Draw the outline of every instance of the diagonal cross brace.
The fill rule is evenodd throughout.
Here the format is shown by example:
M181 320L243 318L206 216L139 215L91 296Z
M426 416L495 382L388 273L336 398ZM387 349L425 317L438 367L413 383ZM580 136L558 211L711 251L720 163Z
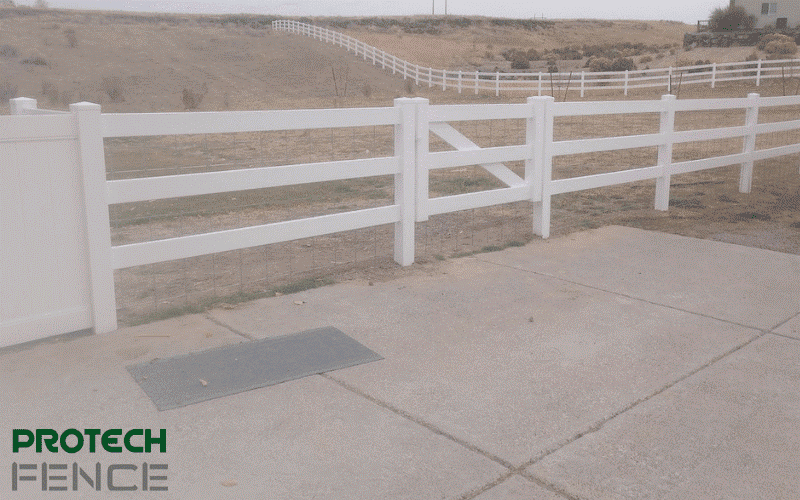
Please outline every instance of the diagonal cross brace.
M460 151L473 150L481 149L481 148L450 125L446 123L430 123L429 127L430 131L455 148ZM479 165L509 187L524 185L525 181L502 163L495 163Z

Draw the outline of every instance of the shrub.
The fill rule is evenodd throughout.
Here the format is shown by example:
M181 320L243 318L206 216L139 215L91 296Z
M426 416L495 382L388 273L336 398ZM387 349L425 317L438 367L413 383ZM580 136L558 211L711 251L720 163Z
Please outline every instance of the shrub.
M516 52L511 64L511 69L530 69L530 64L526 54L521 52Z
M589 67L592 72L604 72L611 71L612 62L611 59L606 58L602 57L592 58L588 63Z
M773 41L778 41L782 42L787 41L793 41L792 38L785 35L774 33L770 33L761 37L757 45L757 49L762 51L766 49L767 44Z
M573 46L569 47L566 47L554 49L552 52L560 59L567 60L579 60L583 58L583 54L578 46Z
M710 30L714 32L723 32L745 30L751 30L755 25L756 18L752 15L748 14L746 10L741 6L732 5L725 8L715 8L710 16L709 25Z
M620 57L613 59L602 57L598 58L594 58L587 62L587 67L589 67L591 72L630 71L635 70L636 66L631 58Z
M102 79L101 84L101 90L106 93L113 103L118 103L124 101L122 81L117 77L107 77Z
M754 51L749 55L747 56L746 61L756 61L760 58L757 52L755 51Z
M40 66L49 66L49 62L41 56L31 56L31 57L24 59L19 63L24 64L28 64Z
M57 104L59 100L59 93L58 89L55 84L49 81L42 81L41 88L41 94L48 98L50 105L53 106Z
M66 29L64 32L67 43L70 48L74 48L76 47L78 43L76 34L74 30L74 29L69 28L71 29Z
M789 56L797 53L798 49L797 45L794 40L787 36L783 36L787 40L773 40L766 44L764 51L770 56Z
M612 62L611 71L631 71L637 69L632 59L628 58L621 57L616 59Z
M556 59L552 58L551 58L547 60L548 66L548 70L547 68L548 73L558 73L559 70L556 63Z
M527 59L530 61L537 61L541 59L541 55L536 49L530 48L526 53Z
M3 81L5 82L0 83L0 101L4 102L17 97L17 93L18 87L14 85L7 81Z
M200 92L196 92L188 89L189 88L184 88L182 92L182 98L185 109L196 109L200 104L207 93L208 89L207 84L203 83L202 87Z
M640 58L639 63L642 64L648 63L653 61L653 58L650 56L645 56Z
M14 46L8 45L2 45L0 48L0 57L11 58L16 58L18 55L18 50Z

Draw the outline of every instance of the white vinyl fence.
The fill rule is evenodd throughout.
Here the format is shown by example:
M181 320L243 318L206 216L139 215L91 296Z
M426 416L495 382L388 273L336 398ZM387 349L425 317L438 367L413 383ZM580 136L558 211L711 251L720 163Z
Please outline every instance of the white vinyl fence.
M679 85L706 84L714 89L719 82L740 81L750 81L759 87L764 80L775 79L790 79L800 75L800 59L768 60L661 68L614 72L510 72L489 72L437 69L417 65L399 58L342 33L313 25L290 20L275 20L272 25L273 29L306 36L342 47L383 68L391 69L393 74L401 74L404 79L413 79L416 84L455 90L459 93L473 91L476 95L481 91L493 92L497 95L513 92L544 96L553 89L563 92L567 89L580 92L582 98L587 91L602 90L622 90L626 97L630 90L646 88L662 88L670 94Z
M13 116L0 116L0 346L85 328L101 333L117 329L113 270L394 223L394 259L404 267L414 262L415 224L437 214L526 200L533 202L533 232L545 238L549 237L551 197L558 194L651 179L656 180L655 210L668 210L671 177L677 174L740 164L740 192L750 192L754 161L800 153L800 139L780 146L756 150L756 135L800 130L800 118L759 124L759 111L771 107L800 106L800 97L761 98L757 93L741 99L678 100L669 95L655 101L557 102L551 97L532 97L522 104L431 105L423 98L399 98L391 108L171 113L101 113L99 104L73 103L68 114L37 110L35 100L20 98L11 101ZM374 126L394 126L395 145L392 156L107 181L103 139L110 138ZM115 246L111 246L108 205L380 175L394 175L394 201L391 205L275 223ZM660 131L652 134L554 141L554 122L557 117L654 113L660 116ZM553 160L557 156L650 147L658 148L658 163L620 171L552 180ZM430 171L479 164L506 186L498 189L431 198L428 190ZM523 119L527 126L522 144L481 148L449 123L499 119ZM741 125L701 130L676 131L676 111L744 110L745 119ZM673 161L673 145L688 142L742 139L741 153L679 162ZM428 146L432 134L444 140L453 150L435 152ZM524 172L516 173L505 162L524 162Z

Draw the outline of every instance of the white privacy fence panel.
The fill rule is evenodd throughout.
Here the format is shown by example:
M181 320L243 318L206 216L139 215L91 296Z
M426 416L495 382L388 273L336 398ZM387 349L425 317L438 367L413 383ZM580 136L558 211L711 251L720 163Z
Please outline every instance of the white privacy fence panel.
M12 111L16 116L0 116L0 347L73 331L90 328L94 325L86 221L84 210L84 187L81 171L81 146L77 113L52 113L35 109L35 100L19 99L12 104Z
M533 203L532 232L546 238L550 233L551 198L558 194L655 179L655 209L668 210L671 177L678 174L739 164L741 192L750 192L754 161L800 153L800 97L762 98L753 93L744 99L677 100L670 94L657 101L585 102L555 102L552 97L530 97L524 104L430 105L426 98L397 99L391 108L195 113L101 114L98 104L73 104L69 114L55 114L35 109L35 100L15 99L11 107L18 116L0 117L0 276L3 286L0 300L0 344L5 345L84 328L106 333L116 328L113 270L118 269L394 223L394 258L401 266L414 263L415 224L433 215L528 200ZM106 180L103 138L289 130L387 125L394 129L394 152L388 156L115 180ZM390 205L293 220L113 246L109 235L109 205L384 175L394 176L394 201ZM658 150L653 158L618 170L553 179L554 158L632 150L639 147ZM614 127L599 128L602 137L577 138L555 133L557 120L644 114L656 117L657 132L608 137ZM431 198L429 188L431 173L465 165L481 167L493 177L499 188ZM479 146L461 124L493 120L517 120L525 123L517 144ZM676 113L737 113L741 120L728 120L721 127L677 130ZM705 157L675 160L674 147L699 141L713 142L742 141L733 153L723 148ZM758 142L757 138L784 133L781 144ZM444 143L450 150L431 151L431 137ZM784 111L768 114L773 121L759 120L771 107ZM357 41L331 37L356 47ZM525 167L508 168L511 162Z
M470 90L477 94L481 91L500 93L519 92L541 96L553 90L563 91L567 89L579 91L582 98L587 91L602 90L622 90L626 96L631 89L650 88L662 88L667 92L671 92L680 85L705 84L714 88L718 82L735 81L751 81L758 87L765 80L790 78L800 75L800 59L768 60L700 65L613 72L515 72L509 73L451 70L423 67L401 59L349 36L326 28L291 20L277 20L272 23L272 29L307 36L342 47L360 57L384 68L391 69L394 74L401 74L404 79L413 79L416 84L455 90L459 93Z

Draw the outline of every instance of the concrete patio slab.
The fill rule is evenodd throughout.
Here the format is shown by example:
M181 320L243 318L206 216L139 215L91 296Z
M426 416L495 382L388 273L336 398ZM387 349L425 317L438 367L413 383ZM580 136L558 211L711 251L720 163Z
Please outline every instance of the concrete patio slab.
M372 286L356 283L298 293L302 307L267 298L232 310L212 310L214 318L250 335L279 334L288 324L300 330L330 324L386 358L382 362L340 370L329 375L359 392L401 410L507 464L519 466L705 364L753 338L759 331L535 274L472 259L460 259L443 266L439 275L415 276ZM527 248L535 257L539 245Z
M594 230L576 233L535 246L536 251L531 253L528 246L500 252L480 255L481 260L548 275L741 324L768 330L800 312L800 256L724 243L654 232L619 226L609 226Z
M0 446L0 468L13 464L74 463L88 470L96 464L169 464L169 491L158 498L219 498L336 499L411 498L467 500L585 498L800 498L800 452L800 379L797 292L788 275L797 263L796 257L715 242L700 242L625 228L611 228L413 269L403 279L373 284L355 281L121 330L108 335L75 337L0 350L0 431L10 437L12 428L167 429L166 454L107 453L42 454ZM159 413L124 366L332 325L385 359ZM110 493L104 479L102 492L80 491L87 498L138 498L133 492ZM17 497L42 498L40 485L24 484L37 487ZM10 480L0 480L0 497L9 496ZM121 476L125 482L141 478L140 469ZM604 276L614 277L606 290L596 284ZM687 262L708 267L696 271Z
M159 498L303 498L453 498L498 479L507 470L489 459L361 397L320 375L159 413L125 370L124 361L108 353L107 342L113 337L85 336L82 344L44 345L0 357L5 386L14 388L2 397L2 427L10 434L10 429L131 428L167 429L167 454L91 453L85 449L75 454L42 455L27 449L15 454L5 445L0 452L0 463L10 471L11 464L74 463L91 472L98 461L104 468L112 464L167 463L169 493L159 493ZM166 338L181 319L148 325L149 339ZM39 481L19 485L18 498L37 498L42 494ZM218 333L214 324L193 316L184 326ZM135 498L130 492L110 493L104 476L100 498L114 497ZM121 474L122 485L137 485L139 470ZM10 480L4 480L0 491L8 492ZM83 494L91 494L85 483L80 482Z
M798 339L800 339L800 315L798 315L774 330L775 333Z
M800 343L794 340L768 335L757 340L704 370L610 421L596 432L585 436L545 458L528 469L534 475L557 484L576 497L596 499L643 498L681 499L692 498L800 498L800 396L797 391L800 386Z
M473 498L476 500L564 500L564 496L544 488L530 480L517 475L513 475L498 485L494 486Z

